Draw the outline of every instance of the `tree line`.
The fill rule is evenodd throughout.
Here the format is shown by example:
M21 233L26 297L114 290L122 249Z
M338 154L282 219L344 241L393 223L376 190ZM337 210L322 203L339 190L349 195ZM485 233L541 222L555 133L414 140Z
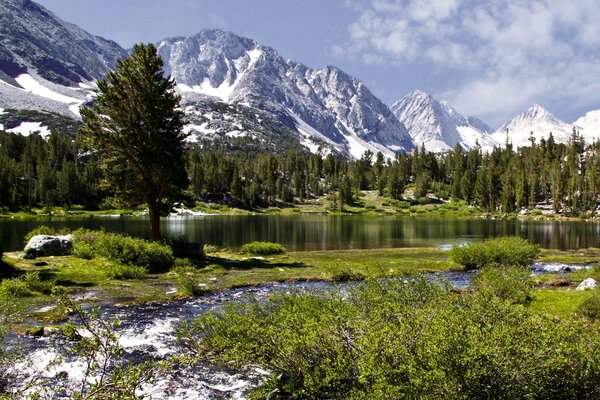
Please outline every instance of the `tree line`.
M300 149L287 151L284 155L267 152L246 153L242 151L232 152L214 143L204 143L186 148L187 172L190 184L187 190L179 193L172 199L192 204L196 201L224 201L239 207L251 209L300 202L312 197L328 195L340 208L355 201L360 190L376 190L382 195L398 200L411 199L425 204L433 198L462 200L487 212L500 211L508 213L544 203L556 211L571 213L596 210L600 188L600 155L598 143L585 144L578 132L574 131L568 144L556 143L551 135L537 143L532 138L531 146L514 149L510 143L495 148L490 152L484 152L479 148L464 150L458 145L451 151L440 154L425 151L423 146L411 153L401 153L389 161L380 153L365 152L359 160L351 160L335 155L309 154ZM71 140L67 134L52 132L47 141L35 134L28 136L5 132L0 135L0 207L6 210L80 206L86 209L113 208L121 207L99 159L77 140Z

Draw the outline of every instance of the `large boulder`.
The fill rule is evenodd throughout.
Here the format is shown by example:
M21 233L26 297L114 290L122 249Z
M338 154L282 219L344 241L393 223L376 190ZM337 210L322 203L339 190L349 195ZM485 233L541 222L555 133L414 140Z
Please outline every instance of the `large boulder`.
M62 256L70 254L73 246L72 243L72 235L59 235L55 236L45 235L38 235L34 236L29 240L24 249L26 259L27 258L32 258L48 256Z
M581 291L588 289L595 289L597 284L596 280L592 278L588 278L584 280L577 286L576 290Z

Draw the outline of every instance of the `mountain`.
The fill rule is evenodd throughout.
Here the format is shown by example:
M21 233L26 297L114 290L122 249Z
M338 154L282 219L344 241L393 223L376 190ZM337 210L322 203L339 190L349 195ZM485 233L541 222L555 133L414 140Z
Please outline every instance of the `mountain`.
M417 90L410 93L393 105L391 109L400 122L406 126L414 143L419 146L422 142L427 150L437 152L449 150L459 144L468 149L479 145L485 148L491 148L495 144L490 136L493 131L489 126L476 118L463 116L445 102L440 102L424 91Z
M567 143L572 134L573 126L562 121L557 118L548 111L536 103L525 112L517 116L503 125L492 135L495 141L500 144L505 142L508 134L508 140L516 147L530 145L530 138L532 134L538 144L541 138L547 139L550 133L552 133L554 140L561 143Z
M125 50L115 43L90 34L80 28L61 19L37 3L27 0L0 0L0 107L10 109L45 110L73 117L78 116L78 107L90 97L91 82L105 75L107 71L115 66L117 59L127 54Z
M191 96L203 95L228 104L239 104L275 115L288 128L297 132L303 145L312 150L324 147L359 158L365 150L380 151L392 158L396 150L412 150L414 146L403 124L399 122L384 103L372 94L362 82L334 67L312 69L294 61L284 60L276 51L253 40L240 37L228 31L216 30L205 30L194 36L167 39L156 44L165 62L166 70L176 81L185 101Z
M591 143L600 139L600 110L588 111L585 116L583 116L576 120L573 124L580 132L584 138L587 143Z

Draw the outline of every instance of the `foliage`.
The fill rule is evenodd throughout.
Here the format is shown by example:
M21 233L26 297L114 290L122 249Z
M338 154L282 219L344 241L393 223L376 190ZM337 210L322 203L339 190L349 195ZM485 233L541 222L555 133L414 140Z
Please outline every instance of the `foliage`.
M92 244L82 241L78 241L73 244L72 254L76 257L88 260L94 259L94 248Z
M531 272L529 268L520 266L509 266L500 268L492 267L485 267L474 274L471 281L471 287L480 292L486 294L517 304L528 304L531 300L531 292L533 283L530 278Z
M492 266L528 266L539 254L539 249L537 245L531 244L524 239L517 237L499 237L480 242L476 242L463 245L454 245L450 252L450 259L455 262L462 265L468 270L477 269Z
M52 228L44 225L40 225L29 232L25 235L24 239L24 243L26 243L33 237L37 235L64 235L69 233L69 230L66 228Z
M183 259L178 259L173 270L178 287L178 291L183 295L190 296L200 295L206 291L200 284L200 280L196 275L196 270L189 262L189 260Z
M254 242L244 244L241 249L241 252L244 253L256 255L273 255L284 254L286 251L285 247L278 243L254 241Z
M154 382L158 377L168 366L167 362L157 363L153 361L131 362L125 360L116 330L120 324L120 320L109 320L101 316L97 308L93 308L91 312L86 312L78 305L64 297L60 302L77 316L77 322L67 324L62 330L69 346L68 351L76 355L83 360L83 377L77 390L69 395L74 399L140 399L145 397L139 392L143 384Z
M161 238L159 223L162 203L179 194L189 184L185 167L183 143L185 135L182 131L184 114L179 105L180 98L175 92L175 81L164 77L163 62L154 45L135 44L131 56L118 61L117 70L109 72L105 80L98 81L97 100L92 106L81 110L83 125L79 131L80 138L99 155L101 165L106 176L115 188L120 198L134 205L146 203L149 209L151 238L156 240Z
M112 278L119 280L142 279L147 276L147 272L144 267L131 265L125 265L117 264L109 267L107 271L107 277Z
M51 293L54 286L53 281L42 281L37 271L30 271L18 277L2 280L0 283L0 297L3 298L12 297L16 298L33 296L36 292L38 293L47 295Z
M74 245L75 253L86 257L82 258L92 258L97 255L122 264L128 266L140 267L151 273L159 273L168 271L174 263L174 259L171 248L166 245L156 242L149 242L142 239L129 237L125 235L98 231L79 230L74 233ZM140 274L141 270L137 269L134 274ZM133 273L134 269L130 269L128 273Z
M218 246L209 244L205 244L203 247L203 252L206 254L219 252L217 251L219 250Z
M575 318L557 322L549 317L532 313L522 306L479 292L454 293L448 285L427 282L423 277L406 281L399 279L370 280L344 291L323 293L298 293L273 295L268 302L249 301L233 303L195 319L179 331L180 341L200 356L208 354L222 362L240 367L254 365L273 372L269 379L254 393L255 398L316 399L320 398L373 399L396 398L595 398L600 392L600 372L596 367L600 361L600 336L595 328Z
M578 311L580 314L592 320L596 320L600 319L600 290L596 289L594 294L580 305Z

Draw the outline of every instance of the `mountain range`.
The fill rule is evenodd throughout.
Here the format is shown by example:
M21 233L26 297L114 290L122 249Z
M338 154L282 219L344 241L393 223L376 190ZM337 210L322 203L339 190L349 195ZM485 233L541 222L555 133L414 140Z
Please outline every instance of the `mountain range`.
M358 158L366 151L381 152L391 159L397 151L411 151L422 144L430 151L447 151L459 145L465 148L480 147L487 150L504 143L507 138L516 146L529 145L532 134L538 140L551 132L558 143L567 141L574 127L581 131L587 142L600 137L600 110L590 112L571 124L564 123L537 104L495 131L477 118L463 116L448 103L439 101L419 89L397 101L391 108L379 99L358 79L333 66L314 70L298 62L283 59L274 49L224 30L205 30L193 36L169 38L155 44L165 63L165 73L175 78L187 119L186 131L190 142L215 141L237 148L253 147L278 152L289 146L302 146L311 152L332 153ZM30 0L0 0L0 128L26 134L33 122L8 116L27 110L41 112L35 121L38 130L46 129L40 119L45 113L78 119L78 108L94 98L94 82L104 76L128 51L114 42L90 34Z

